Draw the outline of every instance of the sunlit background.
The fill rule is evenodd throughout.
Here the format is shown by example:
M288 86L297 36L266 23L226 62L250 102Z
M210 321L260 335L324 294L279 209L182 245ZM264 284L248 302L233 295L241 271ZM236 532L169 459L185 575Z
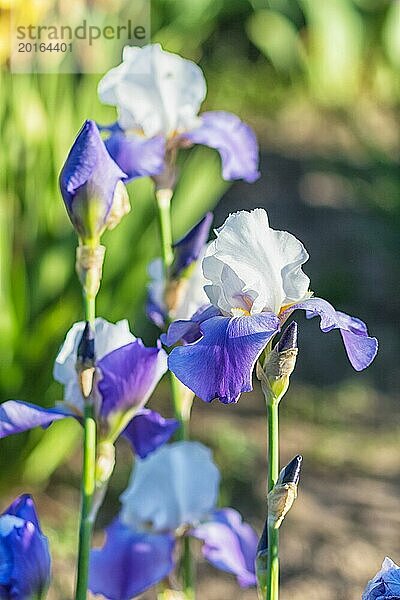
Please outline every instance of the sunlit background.
M399 135L400 2L396 0L152 0L152 40L201 64L209 85L204 109L226 109L238 114L255 128L261 145L261 179L255 184L236 183L231 186L221 180L219 156L210 149L196 148L180 155L180 176L173 207L174 232L177 239L206 211L215 207L215 226L221 225L228 212L262 206L268 210L273 228L290 230L303 241L311 257L305 268L314 291L342 310L361 317L380 341L380 351L373 367L357 375L346 360L339 333L320 334L317 322L300 318L300 354L290 390L281 405L281 454L284 462L300 451L305 458L298 500L282 527L282 600L358 600L366 581L377 571L385 554L400 561L400 497L399 342L399 260L400 206ZM0 103L1 136L0 177L0 399L21 399L47 406L62 398L62 387L52 380L52 365L59 346L72 323L82 318L80 291L74 272L75 237L57 187L58 173L78 129L86 117L107 124L115 119L114 109L100 105L95 92L100 75L56 74L9 75L7 67L7 12L12 2L0 1L2 24ZM50 599L71 599L79 496L79 425L64 420L45 431L32 431L0 442L1 507L21 490L33 492L38 501L45 531L51 538L55 577ZM212 447L223 474L222 503L234 505L260 531L265 511L264 495L266 438L262 399L256 384L256 393L243 395L237 406L207 405L195 400L192 434ZM104 236L107 253L97 313L112 321L127 317L135 334L151 344L157 334L144 315L147 262L159 253L151 182L140 180L128 185L133 209L116 230ZM199 565L199 599L206 600L257 599L255 590L240 592L232 578ZM130 452L122 441L118 449L120 458L99 523L99 529L112 518L130 470ZM170 411L167 386L161 386L152 401L165 415ZM129 1L109 2L110 11L129 11ZM118 49L109 63L116 64L121 60Z

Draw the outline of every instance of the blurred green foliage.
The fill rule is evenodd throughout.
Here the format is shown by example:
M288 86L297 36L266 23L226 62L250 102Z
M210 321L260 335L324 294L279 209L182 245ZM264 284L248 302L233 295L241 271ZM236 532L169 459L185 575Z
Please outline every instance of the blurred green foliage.
M205 108L235 110L255 125L287 106L306 101L315 110L339 112L348 125L358 103L366 99L375 107L398 109L400 92L397 70L400 62L400 2L385 0L191 0L153 0L152 5L153 40L200 63L208 80L209 92ZM50 74L11 75L5 67L0 74L0 120L2 147L0 169L0 399L18 398L49 406L61 397L62 389L51 380L52 365L58 347L71 324L82 317L80 291L74 272L75 236L63 206L57 184L58 174L80 125L88 117L107 124L115 119L114 110L97 102L96 88L100 75ZM156 333L146 321L143 310L147 262L158 253L157 234L152 186L147 179L129 184L132 211L115 230L103 236L107 249L103 283L99 297L98 313L111 321L128 317L136 334L152 342ZM211 150L196 147L180 156L181 175L174 200L173 212L175 237L179 237L207 210L214 206L228 186L221 180L219 157ZM74 446L78 428L61 422L47 433L35 432L4 441L0 462L4 481L12 471L15 481L22 475L31 481L44 481ZM370 151L382 159L381 149L370 143ZM57 454L53 452L54 440L58 440Z

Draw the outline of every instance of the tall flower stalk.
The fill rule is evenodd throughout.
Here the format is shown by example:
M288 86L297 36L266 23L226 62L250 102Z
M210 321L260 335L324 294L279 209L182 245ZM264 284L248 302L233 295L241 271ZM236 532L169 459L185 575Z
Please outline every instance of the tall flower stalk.
M272 491L277 482L279 471L279 430L278 401L272 398L266 396L268 431L268 494ZM276 529L268 522L268 552L267 575L267 600L278 600L279 594L279 529Z
M163 188L157 189L157 182L155 194L156 197L162 261L164 280L168 282L169 272L174 259L171 214L171 202L173 195L173 190L170 188ZM171 397L175 417L179 423L179 427L176 433L176 437L180 440L185 440L189 439L189 429L190 409L185 408L185 400L184 396L185 388L171 371L169 371L169 377ZM195 576L193 560L191 550L191 542L189 536L183 540L182 547L182 558L181 567L183 590L186 600L194 600L195 596ZM166 325L170 325L170 318L167 314L166 321Z
M279 596L279 528L283 514L277 514L277 507L282 499L287 502L286 489L283 495L278 491L280 474L279 469L279 404L289 385L289 378L294 368L298 351L297 346L297 322L292 322L284 332L280 340L272 350L270 341L266 348L263 364L257 363L257 373L265 397L268 434L267 469L268 511L266 526L267 530L266 577L266 590L261 590L266 600L278 600ZM282 509L278 508L278 512Z
M164 280L168 281L170 268L174 260L171 215L171 202L173 195L173 190L169 188L156 189L155 194L156 198L161 250L161 254ZM176 435L181 440L188 438L188 422L183 405L183 387L172 372L169 372L170 380L170 388L173 407L175 418L179 421L180 425L179 429ZM170 319L168 314L166 318L168 326Z
M81 506L76 587L75 600L86 600L89 580L89 565L92 534L96 511L94 499L96 490L97 437L94 401L94 383L95 367L94 340L91 332L95 325L96 311L96 297L100 288L105 249L100 243L101 234L106 230L114 228L120 220L131 209L125 187L122 182L127 176L110 157L100 136L99 130L93 121L86 121L74 142L60 175L60 188L67 211L78 235L79 241L76 252L76 271L83 290L85 320L87 324L78 351L76 367L81 392L84 400L83 421L83 459L81 481Z
M81 508L79 534L79 543L76 588L76 600L85 600L87 595L91 541L95 517L93 510L94 498L96 487L96 477L97 441L96 422L94 416L94 411L92 389L87 390L82 386L85 369L80 372L81 388L85 401L83 424L84 431L83 440L83 455L81 489ZM84 290L84 309L86 322L93 326L95 321L95 296L90 298ZM95 367L87 365L86 369ZM84 397L88 391L90 395Z

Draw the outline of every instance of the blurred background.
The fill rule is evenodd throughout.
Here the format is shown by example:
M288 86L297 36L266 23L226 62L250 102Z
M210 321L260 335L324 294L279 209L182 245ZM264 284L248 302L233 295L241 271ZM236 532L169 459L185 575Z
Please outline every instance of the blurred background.
M400 2L393 0L152 0L152 40L201 64L209 86L204 109L231 110L255 127L261 146L261 177L258 183L229 185L221 180L218 154L199 147L180 154L180 177L173 205L174 234L177 239L207 210L215 208L215 227L220 225L230 211L261 206L267 208L273 228L289 230L303 241L311 256L305 268L316 294L330 300L339 309L361 317L380 341L380 351L371 369L356 375L346 359L339 333L320 334L317 320L306 322L300 315L300 354L290 390L281 404L281 451L283 464L299 451L304 457L299 497L282 528L282 600L346 600L359 598L366 581L376 573L385 555L400 562L400 436L398 366L400 189L398 118L400 94ZM75 238L58 191L57 177L67 152L83 120L89 117L106 124L115 119L114 109L100 105L95 92L100 75L58 74L10 75L7 65L6 23L11 2L0 0L2 23L0 102L1 143L0 170L0 399L22 399L49 407L62 397L62 388L51 379L56 352L72 322L82 319L80 290L74 272ZM79 494L80 430L76 423L64 421L49 428L3 440L0 446L0 484L1 508L20 491L31 491L37 498L45 531L51 538L55 578L50 600L72 598ZM223 475L221 503L237 507L260 532L265 512L265 473L266 431L262 398L256 384L254 393L243 395L237 406L194 404L192 434L212 447ZM158 334L143 315L147 262L159 253L151 182L144 179L128 185L133 209L114 232L104 235L107 253L97 313L112 321L127 317L135 334L152 344ZM199 599L206 600L256 599L255 590L240 592L232 578L199 565ZM118 448L119 461L99 523L99 530L112 518L130 471L130 452L122 442ZM166 414L170 412L167 386L162 384L150 403ZM129 11L128 1L108 1L109 11ZM118 47L109 64L121 62Z

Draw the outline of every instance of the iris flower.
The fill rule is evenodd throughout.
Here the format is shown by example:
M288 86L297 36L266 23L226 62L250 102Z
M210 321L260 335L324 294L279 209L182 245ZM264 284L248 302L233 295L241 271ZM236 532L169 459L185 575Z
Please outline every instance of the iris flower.
M51 564L47 537L43 535L32 498L28 495L21 495L0 516L0 600L39 600L45 597L50 581L50 568Z
M137 454L143 457L168 440L178 426L177 420L165 419L159 414L144 407L158 382L167 369L167 356L160 346L147 348L130 333L127 320L112 324L98 317L95 322L96 373L95 378L95 404L96 418L99 428L100 440L113 442L122 433L128 440ZM47 409L21 401L8 401L0 405L0 438L31 429L38 426L47 427L55 421L68 417L74 417L80 421L84 410L84 402L80 389L76 369L77 351L85 326L84 321L74 324L69 332L55 362L54 371L54 378L64 385L64 400L55 407Z
M395 600L400 598L400 567L395 564L390 558L386 557L383 561L381 570L377 573L373 579L369 581L362 595L362 600Z
M234 574L242 587L255 585L255 559L258 539L255 531L243 521L239 513L231 508L216 509L219 484L219 472L212 460L210 450L198 442L175 442L160 449L144 460L137 461L128 488L121 496L122 506L120 514L107 530L107 537L103 547L92 551L89 588L92 592L101 594L110 600L129 600L169 575L175 565L176 541L184 536L189 535L201 540L203 556L218 569Z
M209 402L216 398L225 403L236 402L241 393L252 390L252 372L258 358L268 343L280 329L282 325L295 310L305 310L307 318L320 317L320 328L324 333L339 328L350 363L358 372L371 364L377 352L377 339L368 336L367 326L359 319L338 311L326 300L314 297L309 290L309 279L301 269L309 256L302 243L288 232L273 230L269 225L267 213L262 209L256 209L250 212L242 211L230 215L222 227L216 231L216 239L209 244L203 262L203 273L209 283L204 288L209 300L208 306L202 308L189 320L179 320L172 323L164 340L167 345L173 345L180 339L194 342L174 348L169 357L169 368L181 381L203 400Z
M222 174L225 180L243 179L251 183L258 178L258 147L254 132L235 115L224 111L213 111L197 114L206 95L206 82L200 67L176 54L164 51L159 44L151 44L142 48L125 46L122 63L108 72L99 83L98 91L101 102L118 107L118 122L102 129L109 129L110 136L105 143L110 155L130 179L145 176L160 176L167 168L173 154L181 147L202 144L218 150L222 160ZM163 182L163 187L171 187L173 182Z

